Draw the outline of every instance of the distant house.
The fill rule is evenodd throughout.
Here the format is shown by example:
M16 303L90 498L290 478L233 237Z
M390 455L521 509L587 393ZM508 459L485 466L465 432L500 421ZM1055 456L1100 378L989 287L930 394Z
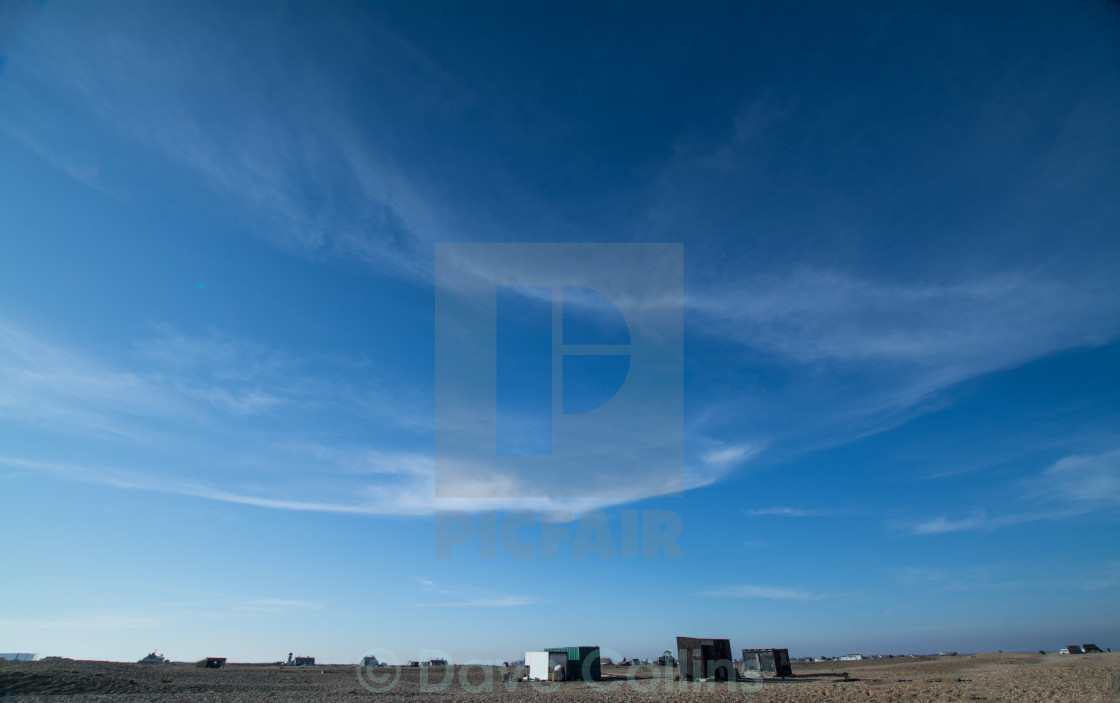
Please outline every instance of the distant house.
M222 657L207 657L196 662L196 668L224 668L226 664L227 659Z
M0 660L11 661L34 661L39 656L35 653L0 653Z
M292 664L296 666L315 666L316 662L315 657L301 656L297 656L292 660Z
M138 661L139 664L169 664L171 661L156 652L151 652L145 657Z
M682 680L714 679L723 681L732 680L735 675L735 671L729 639L716 639L685 637L676 637L680 668L680 676Z
M371 655L368 655L363 657L361 666L366 667L374 667L379 666L379 662L377 658Z
M860 654L846 654L848 655L843 655L838 658L841 661L859 661L863 659L863 656Z
M744 674L750 670L782 677L792 676L792 670L787 649L770 648L772 649L742 649L742 656Z

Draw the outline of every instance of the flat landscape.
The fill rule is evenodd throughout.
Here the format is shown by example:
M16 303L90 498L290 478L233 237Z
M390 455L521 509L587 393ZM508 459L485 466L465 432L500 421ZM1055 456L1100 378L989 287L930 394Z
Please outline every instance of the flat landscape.
M605 667L602 684L502 681L509 669L485 667L381 668L359 670L356 666L294 667L231 665L224 669L199 669L187 664L151 665L80 661L0 662L0 697L13 701L353 701L375 699L382 701L513 701L549 699L557 701L717 701L732 700L809 702L876 701L986 701L1070 703L1120 701L1120 653L1084 655L986 654L951 657L913 657L852 662L835 661L793 665L794 677L785 680L767 679L759 686L756 682L700 683L673 681L677 670L646 667Z

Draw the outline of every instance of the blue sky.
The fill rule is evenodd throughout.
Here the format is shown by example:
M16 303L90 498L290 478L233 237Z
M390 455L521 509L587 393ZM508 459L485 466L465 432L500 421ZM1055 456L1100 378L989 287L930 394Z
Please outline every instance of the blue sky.
M178 660L210 655L269 662L294 651L346 663L377 647L409 660L438 649L455 658L514 658L537 647L595 642L624 656L656 656L680 634L730 637L734 646L788 646L793 654L1054 649L1075 641L1120 647L1120 200L1120 10L1114 2L1062 4L719 4L255 3L9 3L0 13L0 526L4 533L0 650L134 661L155 647ZM508 495L440 502L434 494L436 249L437 243L679 243L683 247L683 493L594 501L619 533L623 510L673 510L683 522L680 559L479 558L475 544L435 559L433 510L566 506Z

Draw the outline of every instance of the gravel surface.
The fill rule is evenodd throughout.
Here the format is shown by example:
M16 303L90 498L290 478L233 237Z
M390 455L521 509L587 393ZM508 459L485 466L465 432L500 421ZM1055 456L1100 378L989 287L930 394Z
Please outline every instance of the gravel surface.
M488 667L379 668L365 669L354 666L293 667L234 665L214 671L186 665L145 665L86 661L0 662L0 697L13 701L239 701L263 703L269 701L514 701L550 699L556 701L711 701L868 702L986 701L1070 703L1120 701L1120 653L1088 655L986 654L964 656L795 664L792 679L714 683L675 682L676 670L653 667L604 667L604 682L592 686L582 682L546 683L503 680L512 670Z

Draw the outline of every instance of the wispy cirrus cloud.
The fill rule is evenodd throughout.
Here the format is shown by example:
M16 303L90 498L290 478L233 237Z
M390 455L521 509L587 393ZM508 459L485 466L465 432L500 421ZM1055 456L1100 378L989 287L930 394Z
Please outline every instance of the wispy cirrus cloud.
M446 599L432 602L418 603L414 605L421 607L468 607L491 608L511 608L537 604L543 602L539 597L522 595L495 593L489 590L470 587L461 587L440 585L430 579L420 578L418 580L424 592Z
M832 516L837 514L833 512L821 510L786 507L766 507L768 508L744 509L743 514L750 517L772 516L785 517L813 517Z
M705 416L695 424L701 431L716 434L737 429L727 418L751 417L753 434L768 437L768 451L798 453L843 443L893 428L951 401L950 390L963 382L1069 350L1108 344L1120 335L1120 289L1114 276L1089 274L1075 279L1060 271L974 271L904 280L871 272L844 269L826 261L737 276L733 281L697 276L686 303L690 327L701 337L717 343L736 345L741 351L728 354L728 372L713 381L723 388L738 367L770 370L783 380L778 386L757 386L748 374L737 380L751 392L732 394L714 390ZM744 352L752 363L743 365Z
M979 511L968 516L955 518L942 515L908 526L907 531L913 535L932 535L968 531L989 531L1013 525L1043 521L1066 519L1079 516L1091 511L1093 509L1083 506L1073 506L1058 509L1012 512L990 516L986 511Z
M111 152L84 156L79 169L68 154L81 140L74 114L106 136L105 141L161 158L187 176L201 192L245 228L287 250L314 257L336 254L361 259L381 272L426 280L431 276L428 251L433 240L454 238L437 203L420 192L392 155L363 129L371 115L355 107L332 74L308 63L293 64L286 47L308 41L282 22L282 16L263 12L214 13L202 8L173 17L132 6L89 12L79 6L43 7L26 29L17 54L5 69L8 92L18 97L0 125L74 177L98 189L116 193L126 190L99 161L118 161ZM393 54L399 68L430 80L440 77L438 68L414 49ZM335 43L361 43L348 26L323 20L299 31L321 33ZM382 44L399 48L403 41L382 31ZM457 89L452 81L437 83L449 95ZM68 104L68 114L51 109L56 100ZM267 74L284 75L284 81L260 80ZM379 75L383 82L393 80L393 71ZM70 39L88 32L86 43Z
M1120 449L1108 452L1094 455L1072 455L1059 460L1045 470L1032 481L1033 485L1028 494L1031 499L1053 500L1086 505L1120 505Z
M699 455L700 460L706 464L719 467L738 466L748 461L761 452L763 447L752 443L742 443L732 444L708 442L714 445Z
M933 535L967 531L989 531L1016 524L1072 518L1098 510L1120 506L1120 449L1093 455L1074 455L1060 459L1041 472L1021 482L1021 493L1008 507L1006 512L992 515L986 510L978 510L968 515L953 517L941 515L907 526L906 531L913 535Z
M1019 363L1060 349L1105 343L1117 335L1116 280L1106 277L1082 280L1011 273L974 274L954 280L895 282L829 268L805 266L746 277L729 288L713 288L690 296L689 305L704 323L698 328L732 336L743 344L805 363L820 361L861 362L897 362L951 370L964 377ZM1101 320L1113 320L1102 328Z
M225 415L240 416L342 406L359 415L374 414L382 422L397 418L402 426L422 410L405 407L396 392L373 394L361 375L352 375L349 383L334 364L329 377L310 368L308 362L267 348L252 341L213 333L192 337L161 325L156 336L135 342L140 356L128 365L107 363L80 348L57 342L46 335L6 320L0 322L0 412L22 422L38 422L56 429L71 427L135 438L143 432L153 433L151 418L168 420L179 426L220 430L226 423Z
M441 485L443 492L437 496L433 458L425 451L406 447L410 434L418 447L431 425L418 419L424 411L403 404L397 393L338 380L346 374L317 375L310 362L268 348L250 340L213 333L193 337L162 325L157 336L137 342L136 370L128 371L0 320L0 416L61 436L78 436L101 443L104 451L96 462L64 455L39 447L34 454L7 452L0 465L124 489L154 491L269 509L363 515L421 516L438 510L523 509L583 511L602 508L712 484L751 456L748 445L731 445L716 459L698 462L673 484L644 483L636 486L624 475L612 477L623 488L600 497L558 499L479 463L454 474L471 485ZM371 444L363 418L393 429L391 442ZM158 461L145 461L124 450L140 446L160 452ZM268 429L254 422L260 415L268 415Z

